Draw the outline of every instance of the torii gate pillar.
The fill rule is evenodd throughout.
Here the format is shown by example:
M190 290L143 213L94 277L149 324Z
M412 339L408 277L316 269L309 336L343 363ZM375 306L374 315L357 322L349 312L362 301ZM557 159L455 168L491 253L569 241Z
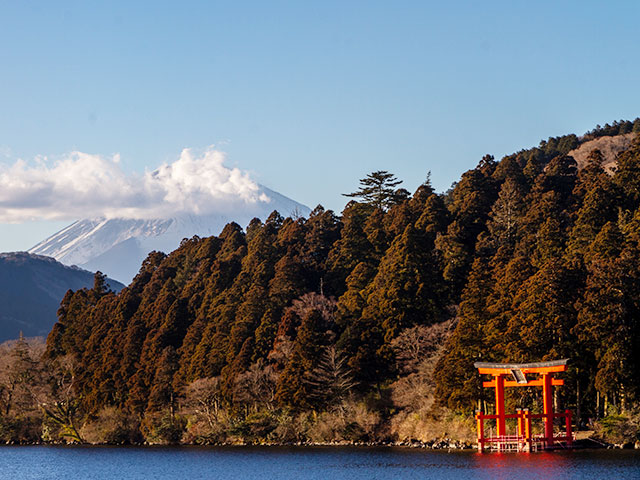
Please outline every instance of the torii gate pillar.
M552 390L553 386L552 379L552 374L548 373L542 374L543 392L543 408L545 432L545 436L547 440L547 445L551 448L553 445L554 440L553 431L553 409Z
M505 405L504 382L504 377L501 375L495 377L494 383L495 385L495 397L496 401L495 406L495 412L498 417L496 425L497 427L497 435L502 436L506 435L506 418Z

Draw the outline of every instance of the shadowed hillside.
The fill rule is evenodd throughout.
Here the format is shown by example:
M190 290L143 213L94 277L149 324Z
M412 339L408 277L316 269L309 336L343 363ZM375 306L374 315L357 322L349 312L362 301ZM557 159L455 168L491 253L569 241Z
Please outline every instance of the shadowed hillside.
M583 136L554 137L497 161L487 154L445 194L435 193L428 179L411 194L390 172L376 171L363 178L340 216L319 206L306 218L282 218L276 211L263 222L256 219L244 231L236 224L228 224L219 236L186 239L170 254L151 252L131 284L118 294L110 293L98 277L93 288L67 293L62 301L57 322L48 337L45 359L67 384L62 431L77 440L110 438L115 434L162 443L385 441L431 441L443 432L461 439L470 432L465 419L476 407L492 410L473 365L475 361L526 362L568 358L572 360L556 399L559 408L571 408L579 425L586 419L633 411L640 398L640 142L637 136L617 157L613 175L604 170L605 155L598 148L587 153L581 169L569 154L584 145L623 144L626 134L640 132L640 120L601 127ZM508 407L538 408L537 393L522 389L508 394Z
M18 338L21 331L25 336L46 336L55 322L60 302L69 289L74 290L93 287L94 274L85 270L65 266L51 258L20 252L0 254L0 341ZM118 282L109 280L110 288L118 292L124 286Z

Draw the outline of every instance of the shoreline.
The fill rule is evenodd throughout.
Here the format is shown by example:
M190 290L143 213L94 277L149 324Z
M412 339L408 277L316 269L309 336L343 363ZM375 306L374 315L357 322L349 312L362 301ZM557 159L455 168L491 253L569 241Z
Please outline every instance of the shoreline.
M443 452L464 451L468 452L477 451L477 445L464 442L456 442L443 440L436 442L310 442L292 442L288 443L266 442L257 443L239 442L205 443L119 443L67 443L63 442L13 443L9 442L0 444L0 447L39 446L79 448L90 447L97 447L170 448L192 447L199 448L298 448L302 449L325 448L377 448L388 449L397 448L401 449L435 451ZM590 450L640 450L640 444L607 444L594 439L582 439L575 442L573 448L559 451ZM498 453L496 452L484 452L488 453Z
M433 450L477 450L476 444L439 442L433 444L418 442L317 442L290 442L286 443L272 442L259 442L254 443L248 442L195 443L152 443L148 442L138 443L78 443L56 442L8 442L0 443L0 447L7 446L53 446L76 447L195 447L297 447L305 448L326 447L381 448L399 448Z

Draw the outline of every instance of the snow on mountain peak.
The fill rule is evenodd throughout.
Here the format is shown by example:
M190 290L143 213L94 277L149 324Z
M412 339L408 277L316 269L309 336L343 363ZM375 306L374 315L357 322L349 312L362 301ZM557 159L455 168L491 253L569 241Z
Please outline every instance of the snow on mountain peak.
M259 191L254 192L257 201L236 203L225 210L207 208L203 210L214 213L197 214L188 212L175 214L162 218L145 219L125 218L110 218L102 217L77 221L31 248L30 253L50 256L67 265L77 265L91 271L99 270L113 278L128 283L135 275L149 252L155 250L169 252L178 247L182 239L196 235L204 237L219 234L225 225L233 221L245 227L255 216L263 220L275 209L284 216L295 215L309 215L309 208L263 186L259 186Z

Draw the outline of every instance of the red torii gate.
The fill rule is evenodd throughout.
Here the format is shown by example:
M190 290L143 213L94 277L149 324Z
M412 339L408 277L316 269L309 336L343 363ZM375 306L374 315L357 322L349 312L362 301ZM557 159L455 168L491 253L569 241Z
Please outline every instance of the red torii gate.
M571 429L571 413L568 409L563 413L553 413L552 387L565 385L563 380L553 378L553 374L566 371L568 359L555 361L517 364L475 362L474 367L482 374L493 375L492 381L483 381L483 387L495 388L495 415L485 415L479 410L476 414L478 433L478 449L483 452L486 444L499 450L505 450L532 451L538 448L551 449L565 441L566 446L572 446L573 437ZM543 390L543 414L532 414L526 409L519 409L516 414L505 414L504 391L505 387L531 387L541 386ZM488 419L496 419L497 437L484 437L484 421ZM553 419L565 417L566 430L564 435L554 436ZM544 435L533 436L531 430L531 421L540 418L544 420ZM517 418L517 435L508 436L506 432L506 418ZM526 374L537 374L538 378L529 380ZM504 378L509 376L511 380Z

